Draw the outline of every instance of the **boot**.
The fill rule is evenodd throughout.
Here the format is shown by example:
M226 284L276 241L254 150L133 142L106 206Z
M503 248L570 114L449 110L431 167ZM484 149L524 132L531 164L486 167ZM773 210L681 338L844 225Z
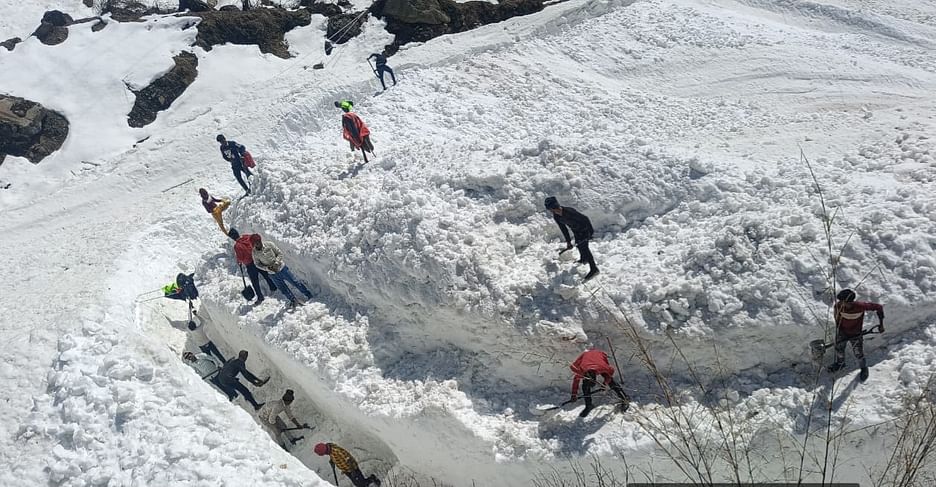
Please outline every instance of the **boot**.
M594 277L599 274L599 270L596 268L594 268L586 275L583 281L583 282L587 282L588 281Z
M869 370L864 359L863 358L860 362L860 370L859 379L861 382L865 382L868 379L869 375Z
M838 371L844 367L844 362L835 362L826 369L830 372L834 373Z
M579 417L582 418L586 417L590 413L594 406L586 405L586 407L580 412Z

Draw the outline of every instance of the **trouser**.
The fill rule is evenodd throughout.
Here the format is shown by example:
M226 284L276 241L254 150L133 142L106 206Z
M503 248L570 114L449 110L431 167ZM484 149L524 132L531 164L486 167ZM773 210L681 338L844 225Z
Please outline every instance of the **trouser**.
M226 393L231 401L232 400L237 397L237 393L240 393L255 409L259 408L259 404L255 400L250 391L236 378L231 379L219 378L219 383L222 387L222 391Z
M587 409L593 408L592 397L592 388L598 385L597 380L597 374L593 371L587 371L582 382L582 390L585 403ZM609 388L616 394L621 401L629 402L629 398L620 386L612 379L605 385Z
M595 263L594 258L589 248L589 242L590 238L580 239L576 238L576 246L578 247L580 254L580 262L589 264L590 271L597 271L597 267Z
M304 294L307 299L311 299L312 295L305 285L299 281L292 275L287 266L284 266L279 272L275 273L270 276L280 291L292 302L297 301L294 295L287 285L287 282L291 284Z
M213 342L209 340L208 342L198 347L203 353L212 354L216 356L221 362L223 364L227 361Z
M379 485L380 483L379 479L373 474L366 478L363 475L359 468L343 473L351 480L352 484L356 487L367 487L373 483Z
M241 173L246 174L249 178L252 174L249 169L245 167L242 163L232 163L231 166L234 175L237 181L248 194L250 193L250 189L247 183L243 179Z
M255 291L258 300L263 299L263 296L260 287L259 276L263 276L268 286L271 293L278 289L275 283L272 279L269 273L264 270L260 269L253 263L250 263L245 266L247 271L248 277Z
M845 352L846 344L850 342L856 359L857 359L861 368L867 367L863 351L863 335L851 336L843 334L841 330L838 330L836 336L836 342L834 347L837 364L843 364L845 360Z
M284 421L277 417L274 424L263 422L263 426L274 439L279 444L285 448L286 446L286 441L292 442L292 439L286 430L288 426L286 425Z
M225 199L215 206L211 213L213 217L217 223L222 232L227 236L227 230L224 225L223 220L223 213L231 204L229 200Z
M389 73L395 86L396 82L395 77L393 70L384 64L382 65L377 65L376 68L379 79L384 90L387 88L384 81L384 72Z

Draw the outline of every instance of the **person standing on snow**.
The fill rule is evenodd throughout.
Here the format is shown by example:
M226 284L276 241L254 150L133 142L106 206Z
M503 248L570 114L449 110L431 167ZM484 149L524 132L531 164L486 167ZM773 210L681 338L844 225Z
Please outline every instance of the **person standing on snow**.
M291 412L290 406L294 400L294 393L291 389L287 389L281 399L265 403L258 411L258 417L262 422L265 428L272 434L274 438L281 446L286 447L284 439L288 440L292 443L294 440L290 439L284 430L288 427L285 423L279 416L284 413L292 422L296 428L309 428L308 423L300 424Z
M567 243L567 247L559 252L560 254L574 247L569 234L570 227L575 240L575 246L579 248L580 256L579 263L587 263L591 269L582 282L586 282L598 274L599 272L588 246L594 232L591 222L587 217L571 207L561 207L555 196L545 198L545 208L553 213L554 220L559 227Z
M604 381L604 387L610 388L620 398L622 411L626 411L629 405L630 399L619 385L613 379L614 369L610 364L606 353L597 349L584 351L570 367L574 374L571 397L571 401L576 401L580 382L584 379L582 386L583 397L585 401L585 407L578 416L583 417L587 416L593 408L592 397L592 388L598 384L597 379L598 375L602 376Z
M373 53L366 59L375 59L376 73L383 88L383 90L386 90L386 86L384 80L384 73L390 73L394 86L397 84L393 70L387 65L387 57L380 53Z
M207 212L211 214L217 223L222 232L226 234L228 233L223 222L223 217L222 213L230 206L230 200L226 199L220 199L212 197L205 188L200 188L199 193L202 199L202 203Z
M366 478L363 475L356 461L348 451L333 443L317 443L314 448L314 452L320 456L328 455L330 458L330 463L344 473L351 481L355 487L367 487L373 483L379 487L382 482L373 474Z
M353 108L353 102L346 100L341 101L337 101L333 104L344 112L342 118L343 138L350 143L351 150L359 149L373 154L374 148L369 137L369 129L360 118L358 115L351 111Z
M216 139L220 144L220 150L223 158L231 164L231 168L236 179L245 191L248 196L251 193L250 188L244 180L241 174L245 174L248 178L253 175L245 163L245 159L247 152L245 147L232 140L228 141L224 135L218 134Z
M284 260L281 252L276 245L271 242L263 242L260 234L252 234L250 239L253 247L252 253L252 257L257 267L270 273L272 278L278 289L284 293L289 301L289 307L295 307L298 303L294 295L287 285L287 282L291 284L304 294L307 299L311 299L312 295L305 285L294 277L291 273L288 267L284 264Z
M241 374L254 385L261 388L269 379L261 380L246 369L246 360L249 353L245 350L241 350L237 358L229 361L223 365L217 377L222 391L226 393L232 402L236 397L238 392L253 406L255 410L259 410L263 405L256 402L252 394L237 378L238 374Z
M263 276L268 286L271 293L277 291L278 288L267 271L260 269L255 265L252 255L253 245L251 241L252 234L240 235L236 229L231 228L228 234L229 238L235 241L234 250L237 263L245 267L252 286L255 291L256 297L255 306L260 304L265 300L260 288L259 277Z
M851 342L854 355L859 362L860 370L859 380L863 382L867 380L869 373L863 350L863 329L864 315L866 311L875 311L879 321L878 329L880 333L884 333L884 315L883 306L876 303L856 301L857 294L852 289L844 289L837 294L834 309L835 322L837 329L835 347L836 362L828 367L828 372L836 372L844 367L846 342Z

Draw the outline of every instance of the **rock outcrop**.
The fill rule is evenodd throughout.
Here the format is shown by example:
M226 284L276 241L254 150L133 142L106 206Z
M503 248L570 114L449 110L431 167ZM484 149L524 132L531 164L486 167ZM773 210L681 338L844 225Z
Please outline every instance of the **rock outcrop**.
M212 46L228 43L250 45L257 45L263 53L271 53L282 58L289 58L288 45L283 35L294 28L311 24L311 14L307 9L301 9L292 11L278 8L264 8L245 11L214 11L192 14L203 19L197 26L198 32L195 44L209 51Z
M196 56L189 52L183 52L173 58L176 65L167 73L154 81L141 90L134 92L136 99L133 107L128 115L128 124L132 127L142 127L154 121L158 113L168 108L185 90L196 78L198 61Z
M57 10L52 10L44 13L39 27L34 31L32 35L38 38L43 43L47 45L56 45L65 41L68 36L68 30L67 26L72 24L73 20L69 15Z
M60 148L67 137L69 124L64 116L54 111L45 108L40 104L21 98L4 95L0 95L0 164L7 154L26 158L33 163L37 163Z

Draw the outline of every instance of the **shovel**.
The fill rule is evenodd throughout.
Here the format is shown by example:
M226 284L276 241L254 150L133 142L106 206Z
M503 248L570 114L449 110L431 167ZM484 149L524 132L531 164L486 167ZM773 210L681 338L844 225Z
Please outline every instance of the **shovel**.
M530 412L537 416L544 415L551 411L555 411L560 409L564 406L571 403L575 402L579 399L574 400L570 399L555 406L547 406L545 405L532 408Z
M810 341L809 346L813 362L821 363L825 350L839 343L847 342L849 340L855 337L851 337L840 341L826 344L822 339ZM862 336L873 333L876 327L872 327L871 329L864 330L857 336Z

